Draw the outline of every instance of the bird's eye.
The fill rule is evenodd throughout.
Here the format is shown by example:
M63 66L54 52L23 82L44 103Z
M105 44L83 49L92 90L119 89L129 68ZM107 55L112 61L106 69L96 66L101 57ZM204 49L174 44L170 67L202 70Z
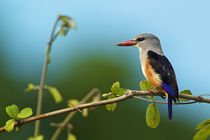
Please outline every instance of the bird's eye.
M140 42L146 39L142 37L140 38L135 39L139 42Z

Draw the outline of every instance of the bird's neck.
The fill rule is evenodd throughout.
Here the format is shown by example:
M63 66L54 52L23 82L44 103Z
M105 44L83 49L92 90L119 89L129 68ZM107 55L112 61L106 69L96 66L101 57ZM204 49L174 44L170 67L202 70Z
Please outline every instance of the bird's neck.
M145 54L145 55L149 52L147 51L152 51L158 54L163 56L164 55L162 50L161 47L156 47L146 46L148 47L139 48L139 52Z

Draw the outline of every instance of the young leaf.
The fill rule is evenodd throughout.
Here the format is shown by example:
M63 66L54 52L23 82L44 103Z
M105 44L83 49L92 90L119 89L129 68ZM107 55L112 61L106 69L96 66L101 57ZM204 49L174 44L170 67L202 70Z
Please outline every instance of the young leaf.
M11 119L7 121L5 127L4 127L7 132L11 132L13 129L15 124L15 120L13 119Z
M70 133L69 132L67 140L77 140L75 136L76 135L74 135Z
M154 102L153 104L149 104L148 108L147 106L146 115L146 121L147 125L151 128L155 128L158 127L158 126L160 122L160 116L158 108Z
M34 90L34 84L30 83L29 82L28 86L24 91L24 92L28 92Z
M7 114L11 117L11 118L16 119L19 112L19 109L17 105L10 105L12 106L7 106L6 109Z
M21 111L17 116L18 119L23 119L28 117L32 115L33 113L31 108L25 108L21 110Z
M60 35L64 35L65 33L66 32L62 29L61 28L58 32Z
M189 90L184 90L180 92L180 93L188 95L192 95L191 91ZM189 99L179 98L179 101L189 101Z
M107 110L112 112L116 109L117 105L117 103L113 103L111 104L107 104L106 107ZM111 94L113 95L110 95L108 99L116 98L115 97L115 95Z
M120 95L120 96L125 94L124 89L122 88L120 88L120 84L118 80L117 82L113 83L112 88L111 86L111 90L112 94Z
M206 140L207 138L210 134L210 125L207 126L203 128L199 130L201 131L199 131L194 135L193 140Z
M21 128L17 126L16 129L16 131L19 131L20 129Z
M75 99L70 99L72 100L68 100L68 106L71 107L76 106L79 102L79 101Z
M76 29L76 25L74 19L72 19L70 25L75 31Z
M86 108L82 110L82 115L83 117L87 117L88 115L88 109Z
M152 90L153 88L153 86L146 80L140 82L140 87L142 91ZM154 96L147 96L148 98L153 99L156 97Z
M148 90L152 90L153 88L151 84L146 80L140 82L140 86L141 90L145 91Z
M60 22L61 20L60 29L58 32L60 35L65 35L63 36L67 35L67 34L72 27L75 31L76 30L76 26L75 22L73 18L71 18L64 16L60 16Z
M28 140L44 140L44 136L43 135L39 135L35 137L29 137Z
M105 93L101 95L103 96L101 97L106 98L110 96L110 93Z
M62 101L62 97L60 93L57 89L58 88L52 87L48 87L49 92L50 92L54 99L56 103L58 103Z
M210 119L207 120L202 122L194 129L198 130L202 128L208 126L206 125L210 125Z
M61 21L62 21L60 26L62 27L60 28L64 28L69 26L69 22L67 21L69 21L67 17L63 16L61 16Z

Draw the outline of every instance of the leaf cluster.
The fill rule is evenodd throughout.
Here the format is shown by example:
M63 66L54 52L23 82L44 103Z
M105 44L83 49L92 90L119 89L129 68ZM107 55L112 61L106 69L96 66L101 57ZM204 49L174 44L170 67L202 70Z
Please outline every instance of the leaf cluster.
M120 88L120 84L118 80L117 82L113 83L111 89L111 94L108 95L108 99L112 99L118 96L121 96L125 94L125 90L122 88ZM113 103L111 104L107 104L106 107L107 110L112 112L116 109L117 105L117 103Z
M33 114L32 109L28 107L23 109L19 112L19 109L17 105L10 105L12 106L7 106L6 108L6 112L9 116L11 119L6 122L5 129L7 132L11 132L13 130L15 123L20 121L21 120L26 118L32 115Z
M58 103L62 102L63 99L61 94L57 88L52 86L47 86L47 84L44 88L44 89L49 91L49 92L52 96L55 102ZM34 83L29 83L28 86L24 91L26 92L30 92L36 90L37 90L41 87L33 84Z
M67 34L71 28L75 30L76 30L76 25L74 19L66 16L58 15L58 19L61 21L60 26L60 30L59 28L58 34L66 36L64 35L68 35Z

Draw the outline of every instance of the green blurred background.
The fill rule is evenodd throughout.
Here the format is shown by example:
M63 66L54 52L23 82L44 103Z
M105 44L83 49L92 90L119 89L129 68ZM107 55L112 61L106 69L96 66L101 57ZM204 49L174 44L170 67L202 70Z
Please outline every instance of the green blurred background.
M71 16L75 18L78 29L69 33L66 37L59 37L53 45L51 56L52 61L49 66L49 70L47 76L47 84L58 88L64 98L63 102L59 104L55 104L53 99L47 91L44 95L43 106L43 112L47 112L66 107L68 99L81 99L93 88L98 88L104 93L109 92L112 83L119 80L122 88L139 89L139 81L144 80L140 67L139 61L138 52L135 48L122 48L113 46L112 44L122 41L130 39L140 33L148 32L153 33L160 37L164 51L172 63L176 72L180 90L191 89L194 94L210 93L208 73L210 69L208 64L209 42L209 28L210 20L207 18L210 12L208 7L209 1L198 2L186 1L184 2L180 0L176 2L160 1L151 0L145 1L136 0L112 1L97 1L93 0L89 1L71 1L63 0L59 1L41 0L33 1L19 0L21 1L1 0L0 5L1 18L0 27L0 100L0 123L2 127L9 118L5 111L5 107L12 104L16 104L21 108L30 107L36 110L37 92L25 93L23 92L28 83L39 84L45 54L46 44L49 39L50 33L56 17L59 13ZM133 140L140 139L146 140L157 139L163 140L168 139L175 140L179 139L186 140L192 139L197 124L209 118L210 114L209 106L205 104L187 105L174 106L173 112L173 120L169 122L167 114L167 106L158 104L160 110L161 118L160 126L155 129L147 128L145 121L145 113L148 103L132 99L119 103L117 109L112 113L108 112L104 106L100 107L90 112L87 118L82 117L78 112L71 121L74 127L72 133L76 135L79 140L96 140L115 139L125 140L129 139ZM0 140L25 139L33 135L34 123L30 123L21 127L20 132L0 133ZM41 120L41 134L45 135L45 140L50 139L55 129L48 124L51 122L57 122L62 121L67 114L65 114L47 119ZM60 135L59 140L66 138L66 130ZM201 68L205 65L205 69Z

